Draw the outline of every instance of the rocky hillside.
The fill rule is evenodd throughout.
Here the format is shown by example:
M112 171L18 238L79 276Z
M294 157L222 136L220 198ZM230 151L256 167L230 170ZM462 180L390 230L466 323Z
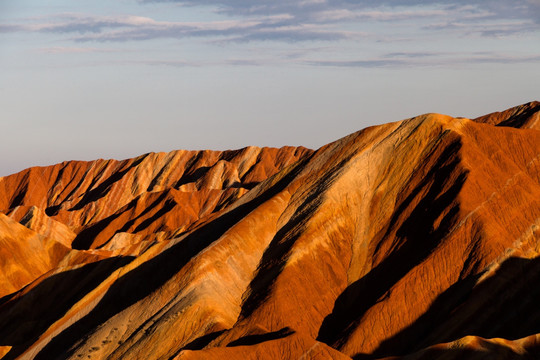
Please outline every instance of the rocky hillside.
M540 357L540 286L540 157L540 102L534 102L471 120L432 113L362 130L315 150L291 147L278 149L250 147L235 151L179 151L146 155L122 161L67 162L49 167L33 168L0 179L0 355L5 359L276 359L536 359Z

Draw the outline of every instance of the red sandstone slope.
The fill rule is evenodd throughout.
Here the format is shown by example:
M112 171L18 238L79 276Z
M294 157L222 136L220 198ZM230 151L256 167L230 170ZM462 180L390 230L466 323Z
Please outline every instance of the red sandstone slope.
M40 234L75 249L101 249L85 253L109 257L115 255L136 255L156 241L169 239L185 231L202 219L229 205L258 183L312 151L304 148L285 147L280 149L248 147L237 151L176 151L169 153L153 153L122 161L110 160L100 160L89 162L67 162L48 167L31 168L7 177L0 178L0 211ZM0 297L14 289L0 287ZM21 259L28 255L16 253Z
M3 280L4 298L0 300L0 325L0 348L6 359L96 358L119 359L229 359L292 358L316 359L427 358L533 358L539 354L540 314L536 309L540 294L534 285L540 276L538 257L540 234L540 131L536 130L540 103L532 103L472 120L431 114L362 130L314 151L301 148L266 149L248 148L234 152L183 152L151 154L127 161L70 162L51 167L31 169L0 180L0 206L5 214L2 232L16 255L7 267L16 268L19 260L35 265L17 281ZM35 252L24 251L31 242L41 244Z

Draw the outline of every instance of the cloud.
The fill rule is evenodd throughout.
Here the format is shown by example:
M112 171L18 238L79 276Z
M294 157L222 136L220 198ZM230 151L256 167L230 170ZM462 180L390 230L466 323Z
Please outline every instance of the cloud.
M322 52L327 53L333 50L322 48L318 51L314 48L302 54L293 54L277 57L270 55L260 55L253 58L228 58L203 61L191 61L182 59L130 60L129 64L177 67L237 66L260 66L294 64L299 66L318 67L353 68L365 68L369 69L380 68L392 69L415 68L460 67L472 65L493 64L540 64L540 55L533 55L485 51L469 53L463 52L395 52L387 53L377 57L354 59L325 59L317 58L317 53Z
M23 20L8 24L0 24L0 32L32 32L65 34L75 41L115 42L148 40L160 38L173 38L178 39L200 37L223 42L270 41L291 42L351 40L365 38L367 33L360 30L364 25L377 22L409 25L409 31L446 31L450 29L463 34L477 34L481 36L493 36L508 35L535 30L535 21L539 19L540 5L538 0L520 0L510 1L478 0L466 1L374 0L355 1L351 0L277 0L270 2L255 2L248 0L146 0L142 2L172 2L185 6L209 6L215 12L224 16L224 20L216 21L186 22L162 21L147 17L127 15L121 16L101 16L69 13ZM495 28L502 20L515 22L503 27Z
M393 67L399 66L400 67L407 66L409 65L406 61L398 59L368 59L364 60L309 60L305 62L306 65L319 66L342 67L374 68Z
M331 22L347 20L347 21L356 20L388 21L405 20L409 20L417 18L440 16L444 16L448 15L448 11L440 9L430 10L403 10L399 11L391 10L383 11L379 10L365 11L354 11L346 9L335 9L331 10L327 10L316 12L311 17L318 22Z
M26 31L31 32L70 33L78 33L82 34L89 33L98 33L107 28L134 27L144 25L148 26L156 23L153 19L136 16L91 16L79 14L60 14L44 17L38 17L27 19L26 23L12 24L0 24L0 32Z
M118 52L118 50L112 49L103 49L91 47L80 47L59 46L39 48L38 53L51 54L68 54L89 53L109 53Z
M449 32L453 31L467 35L478 35L486 37L501 37L538 31L538 26L537 24L522 20L513 20L508 21L501 20L492 22L471 23L455 21L449 21L429 24L423 27L425 30L434 31L442 31Z
M61 14L46 18L37 18L27 24L6 24L0 25L0 32L13 32L17 31L70 34L73 41L95 41L99 42L112 41L126 41L147 40L161 38L185 38L198 37L219 38L229 41L238 42L260 40L272 40L292 42L314 40L336 40L348 38L355 35L349 31L340 30L324 24L313 24L295 23L290 15L284 14L261 16L252 16L247 18L227 20L202 22L181 22L159 21L147 17L133 16L85 16L78 14Z
M49 47L47 48L42 48L38 50L41 53L57 54L74 53L86 53L95 52L99 49L91 48L69 47Z
M319 12L355 12L370 9L393 8L415 8L438 7L449 9L467 9L477 12L484 12L494 18L517 18L532 19L536 21L540 21L540 4L538 0L514 0L510 1L498 0L455 0L451 1L445 0L362 0L358 1L348 0L275 0L262 3L248 0L143 0L141 2L173 2L188 6L209 6L217 8L219 12L235 16L239 14L247 15L260 14L274 14L287 13L292 14L299 19L310 19L318 16Z
M506 53L490 52L459 53L445 52L401 52L399 53L388 53L377 58L350 60L304 60L305 65L342 67L373 68L433 67L455 65L494 64L512 64L535 63L540 63L540 55L519 55Z

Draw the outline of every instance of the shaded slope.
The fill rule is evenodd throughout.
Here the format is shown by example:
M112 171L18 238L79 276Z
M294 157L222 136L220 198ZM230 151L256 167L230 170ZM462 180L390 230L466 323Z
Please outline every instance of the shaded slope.
M473 121L490 124L498 126L504 126L518 128L532 128L540 131L540 102L536 101L525 104L508 109L504 111L492 113L473 119Z

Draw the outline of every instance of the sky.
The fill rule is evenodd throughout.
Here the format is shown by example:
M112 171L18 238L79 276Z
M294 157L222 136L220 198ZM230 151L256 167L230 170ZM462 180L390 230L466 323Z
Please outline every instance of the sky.
M540 0L471 0L467 1L371 0L186 0L0 0L0 177L33 166L49 165L67 160L124 159L145 153L181 149L234 149L250 145L265 146L303 145L314 149L362 128L430 112L470 118L540 99Z

